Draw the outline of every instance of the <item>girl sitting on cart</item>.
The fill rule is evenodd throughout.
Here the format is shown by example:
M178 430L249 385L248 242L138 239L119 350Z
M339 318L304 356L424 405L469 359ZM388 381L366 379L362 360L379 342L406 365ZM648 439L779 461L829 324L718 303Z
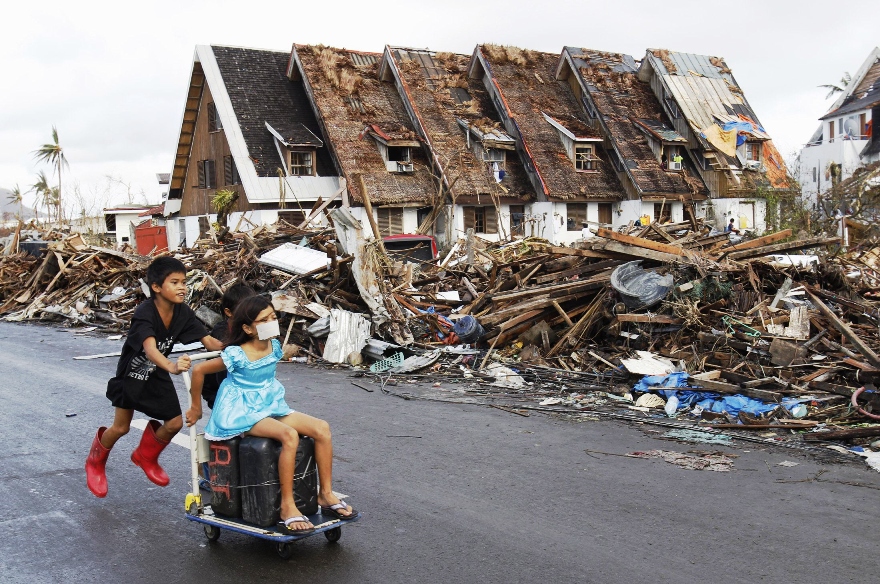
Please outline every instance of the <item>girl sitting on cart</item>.
M318 500L322 514L343 520L353 519L358 513L332 492L332 445L330 428L327 422L293 410L285 403L285 388L276 378L276 363L282 358L282 346L277 337L280 333L276 314L271 304L263 295L243 299L235 310L230 324L228 342L220 357L193 366L191 390L192 405L186 414L187 425L191 426L202 416L201 395L205 375L226 370L229 374L220 386L211 416L205 430L207 440L226 440L242 434L271 438L283 444L278 464L281 493L281 516L284 529L290 534L301 535L311 533L315 526L296 508L293 491L295 457L300 434L310 436L315 442L315 457L320 486Z

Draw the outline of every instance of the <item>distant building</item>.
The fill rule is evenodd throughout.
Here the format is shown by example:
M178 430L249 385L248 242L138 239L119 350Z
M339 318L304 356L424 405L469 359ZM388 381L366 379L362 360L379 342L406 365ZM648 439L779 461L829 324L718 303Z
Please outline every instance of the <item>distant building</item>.
M814 206L817 202L818 196L837 183L850 177L859 166L880 160L880 140L873 133L873 120L880 117L880 48L874 48L868 57L825 115L820 118L820 124L809 141L801 151L799 159L800 179L803 193Z
M105 209L103 211L106 233L110 236L114 237L117 246L128 243L134 247L135 243L134 228L144 220L141 214L151 210L154 206L130 205L122 205L116 207Z

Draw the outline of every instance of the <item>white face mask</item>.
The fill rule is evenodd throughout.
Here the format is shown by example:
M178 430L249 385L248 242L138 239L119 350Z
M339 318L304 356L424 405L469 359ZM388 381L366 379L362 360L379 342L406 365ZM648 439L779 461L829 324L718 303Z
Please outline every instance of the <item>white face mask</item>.
M256 329L259 340L267 340L280 335L280 328L277 320L273 320L257 324Z

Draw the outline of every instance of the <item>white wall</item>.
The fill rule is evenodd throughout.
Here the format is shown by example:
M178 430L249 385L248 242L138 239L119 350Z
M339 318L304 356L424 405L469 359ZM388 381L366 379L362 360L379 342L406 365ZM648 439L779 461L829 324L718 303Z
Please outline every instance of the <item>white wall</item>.
M123 244L123 239L133 246L135 245L135 240L133 234L133 228L147 218L137 216L145 209L141 209L128 213L114 213L116 225L115 236L117 245Z
M743 218L747 218L749 224L746 228L756 234L760 234L767 230L766 217L766 200L758 198L721 198L712 200L714 208L715 221L713 225L717 230L724 230L730 219L734 217L736 227L741 228ZM754 211L755 219L753 225L751 218L751 204L754 204Z
M824 193L832 186L830 178L826 179L825 173L830 163L834 162L841 165L841 181L849 178L857 168L862 165L859 155L869 141L865 140L843 140L838 138L831 142L824 142L820 144L803 148L800 153L798 173L804 197L812 207L816 206L818 193Z

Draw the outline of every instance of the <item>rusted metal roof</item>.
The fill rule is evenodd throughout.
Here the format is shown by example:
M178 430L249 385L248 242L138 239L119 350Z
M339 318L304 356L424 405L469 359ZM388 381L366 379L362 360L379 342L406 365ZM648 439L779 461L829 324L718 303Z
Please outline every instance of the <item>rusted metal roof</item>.
M597 126L602 127L626 163L626 174L642 196L654 195L675 197L702 198L708 195L708 190L696 171L685 164L681 171L669 171L661 165L660 145L675 144L686 144L686 139L668 125L661 106L648 82L639 80L635 60L629 55L569 47L565 47L559 71L562 75L566 55L582 86L598 113ZM649 136L661 144L652 148Z

